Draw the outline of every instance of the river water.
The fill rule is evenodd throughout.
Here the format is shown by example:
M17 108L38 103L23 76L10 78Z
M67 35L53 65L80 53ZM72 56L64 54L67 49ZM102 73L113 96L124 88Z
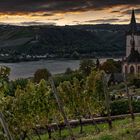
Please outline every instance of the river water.
M80 60L42 60L38 61L25 62L15 63L0 63L0 66L6 66L10 68L11 68L10 79L12 80L20 78L25 78L32 77L37 69L47 68L52 74L55 74L64 73L68 67L72 69L73 70L77 69L79 68ZM103 58L105 59L100 59L101 62L103 62L108 58Z

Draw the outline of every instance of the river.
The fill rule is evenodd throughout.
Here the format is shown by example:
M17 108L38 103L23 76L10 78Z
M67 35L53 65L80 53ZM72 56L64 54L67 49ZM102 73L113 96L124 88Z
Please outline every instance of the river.
M79 68L80 60L41 60L39 61L24 62L16 63L0 63L0 66L6 66L10 68L11 69L10 78L12 80L20 78L25 78L32 77L37 69L47 68L52 74L55 74L64 73L65 71L68 67L72 69L73 70L77 69ZM108 58L103 58L105 59L100 59L101 62L103 62Z

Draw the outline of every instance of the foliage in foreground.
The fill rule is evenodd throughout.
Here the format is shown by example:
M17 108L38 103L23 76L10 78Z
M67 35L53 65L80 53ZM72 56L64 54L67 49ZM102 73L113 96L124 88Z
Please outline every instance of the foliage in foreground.
M21 139L22 136L24 140L24 137L37 131L36 127L42 127L49 130L49 126L51 123L58 122L58 124L65 121L64 120L59 110L53 95L52 90L48 81L42 80L37 84L29 80L23 86L19 84L24 83L24 81L21 82L17 81L18 85L13 91L12 97L10 94L6 94L9 92L9 83L5 81L1 87L1 93L0 108L4 115L5 115L6 121L10 127L10 130L15 139ZM86 81L80 80L73 78L71 82L67 81L62 82L57 88L59 94L65 111L68 119L79 119L79 120L87 115L90 117L94 114L100 113L102 110L104 102L103 103L103 98L98 99L97 97L99 92L99 88L102 88L102 85L100 81L103 72L97 72L93 71L88 77L84 77ZM98 85L101 84L101 86Z
M4 115L5 115L6 121L10 127L10 130L15 139L20 139L25 140L25 137L29 136L33 137L33 134L38 134L38 128L42 127L42 128L47 130L50 137L51 137L51 123L57 123L61 133L61 128L60 124L64 122L62 115L60 112L52 91L52 89L48 80L49 76L49 72L45 69L41 70L38 70L34 77L34 80L26 80L22 79L14 81L9 81L8 77L9 75L9 69L3 69L4 73L1 77L0 94L0 108ZM56 85L57 87L56 91L57 91L60 97L63 107L68 119L78 119L80 124L80 133L83 133L82 129L81 118L92 118L96 115L100 115L104 111L106 115L105 100L105 90L104 92L105 86L103 80L105 73L95 66L91 60L89 61L83 61L83 65L81 65L80 69L74 72L70 71L66 74L65 73L63 79L59 78L57 79L58 81ZM69 77L64 77L67 75Z

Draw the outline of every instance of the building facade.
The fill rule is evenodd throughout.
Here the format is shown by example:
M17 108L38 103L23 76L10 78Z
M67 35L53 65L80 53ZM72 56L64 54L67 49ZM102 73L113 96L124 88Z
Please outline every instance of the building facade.
M128 74L140 74L140 31L138 30L136 21L135 14L134 10L132 10L132 14L131 21L129 26L129 30L126 34L126 56L124 60L123 59L122 71L123 73Z

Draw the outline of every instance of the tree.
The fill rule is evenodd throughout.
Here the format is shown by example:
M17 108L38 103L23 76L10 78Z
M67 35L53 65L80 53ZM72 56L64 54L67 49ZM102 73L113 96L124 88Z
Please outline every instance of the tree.
M65 74L72 74L73 72L71 68L67 68L65 72Z
M86 105L84 104L85 102L84 97L86 97L82 94L84 94L84 87L82 83L76 78L74 78L72 84L68 81L66 81L60 84L60 86L58 88L59 92L61 96L60 96L63 102L64 105L65 103L65 108L68 115L70 119L74 118L78 119L81 127L80 132L81 133L83 132L82 117L85 116L86 112Z
M8 90L5 90L5 95L7 95L14 96L15 92L18 86L19 87L22 89L25 89L26 85L27 87L28 81L27 79L19 78L21 79L17 79L13 81L11 81L7 84L7 88L6 89Z
M104 98L103 83L101 78L102 74L102 71L97 71L93 70L89 76L87 78L86 84L88 92L92 92L93 95L94 93L94 95L98 101L103 101L104 99Z
M99 59L96 59L96 69L99 69L100 67L100 63Z
M50 118L52 117L51 114L51 109L52 109L50 104L52 104L50 100L49 101L50 95L50 90L45 80L41 80L39 84L37 85L31 82L28 82L27 86L23 89L22 89L19 87L18 86L15 92L15 96L14 97L10 96L7 96L3 98L3 106L2 110L10 127L10 129L13 133L16 138L21 139L18 137L22 137L24 140L26 137L30 137L28 135L29 132L29 134L33 133L34 129L38 136L37 130L37 126L44 127L50 123L51 123Z
M121 71L121 62L119 61L114 61L113 59L109 59L101 65L100 69L105 71L105 72L109 74L110 73L120 73Z
M2 80L9 81L10 70L11 69L5 66L1 66L0 69L0 79Z
M49 71L46 69L39 69L35 72L34 77L34 81L38 83L41 81L39 80L45 79L43 80L48 80L48 79L50 75Z
M80 63L80 67L79 70L86 76L87 76L91 73L92 69L96 68L95 67L95 65L93 61L94 60L86 59L84 61L83 59Z
M87 86L88 92L90 92L95 96L93 97L97 100L93 100L95 103L96 107L93 109L95 109L101 113L104 109L106 109L107 114L108 118L109 129L110 128L112 128L112 123L110 113L110 99L109 92L107 90L108 83L109 77L108 78L104 71L93 71L89 76L87 79ZM104 107L105 105L105 108Z
M98 71L100 70L96 71L95 70L93 71L92 71L90 75L87 77L86 86L88 95L89 93L90 95L88 100L89 102L88 101L89 105L89 111L92 115L93 113L96 114L101 114L105 109L106 101L106 97L103 79L102 79L104 72L102 71ZM99 131L98 127L97 126L96 129L98 133ZM94 123L96 124L95 121Z

